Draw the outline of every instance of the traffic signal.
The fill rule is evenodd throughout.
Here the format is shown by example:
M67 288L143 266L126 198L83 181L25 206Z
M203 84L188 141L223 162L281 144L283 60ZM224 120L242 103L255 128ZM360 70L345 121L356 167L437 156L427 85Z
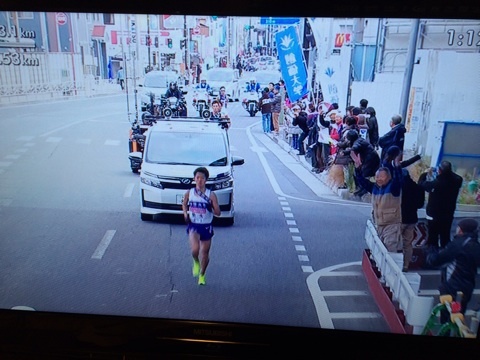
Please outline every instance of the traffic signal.
M154 45L157 49L159 45L159 40L158 36L155 36L154 43Z
M173 46L172 39L170 38L168 38L167 42L168 48L172 48Z
M146 35L146 44L147 46L151 46L151 37L148 35Z
M185 47L186 41L185 39L181 40L180 41L180 49L183 49Z

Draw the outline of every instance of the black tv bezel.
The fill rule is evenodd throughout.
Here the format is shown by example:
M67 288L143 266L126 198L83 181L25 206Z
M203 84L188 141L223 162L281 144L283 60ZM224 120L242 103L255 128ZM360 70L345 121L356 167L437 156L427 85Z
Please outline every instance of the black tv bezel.
M172 319L10 310L0 309L0 353L4 359L30 358L43 359L88 357L94 358L140 358L159 356L180 358L201 357L228 358L256 358L270 356L292 354L297 358L321 356L333 352L343 357L400 358L427 356L470 356L480 350L480 339L443 338L424 336L356 331L235 323L225 323L214 321L193 321ZM388 2L381 0L362 2L350 0L335 3L317 4L321 9L306 3L302 6L295 5L291 8L274 1L269 2L252 0L242 1L236 6L229 2L216 0L207 2L187 0L180 2L158 3L149 1L121 2L111 0L92 3L19 0L3 0L0 9L5 10L51 12L55 11L109 13L157 13L190 15L271 16L374 17L480 19L480 5L471 0L458 0L454 2L442 0L428 0L420 3L415 0L396 0Z

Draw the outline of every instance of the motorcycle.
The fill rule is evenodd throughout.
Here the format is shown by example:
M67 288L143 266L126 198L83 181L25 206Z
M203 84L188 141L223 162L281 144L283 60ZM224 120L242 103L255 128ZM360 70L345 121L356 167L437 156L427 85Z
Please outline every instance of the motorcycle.
M130 166L133 173L138 173L141 167L146 136L144 134L147 129L155 122L155 117L149 113L148 115L142 114L143 121L143 125L140 125L136 120L132 125L129 134L129 154ZM146 120L146 117L150 117L149 121ZM147 124L150 123L150 125Z
M254 91L246 91L246 94L242 102L242 105L246 111L250 114L251 117L254 117L259 110L258 102L259 98L258 92Z
M208 92L204 89L195 89L193 97L193 106L198 112L199 116L205 119L209 118L211 113L210 110L211 101Z
M184 98L180 98L172 97L167 98L164 96L162 96L160 106L160 114L167 118L172 117L181 117L179 116L187 117L187 107Z

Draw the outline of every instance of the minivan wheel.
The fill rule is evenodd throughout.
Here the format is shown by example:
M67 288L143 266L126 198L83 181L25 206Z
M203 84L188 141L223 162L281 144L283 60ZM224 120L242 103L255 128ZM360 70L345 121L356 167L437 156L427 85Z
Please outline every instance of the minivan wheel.
M150 214L141 213L141 220L144 221L151 221L153 220L153 216L154 215Z
M229 217L231 218L225 218L221 220L223 220L223 224L227 226L232 226L234 223L234 217Z

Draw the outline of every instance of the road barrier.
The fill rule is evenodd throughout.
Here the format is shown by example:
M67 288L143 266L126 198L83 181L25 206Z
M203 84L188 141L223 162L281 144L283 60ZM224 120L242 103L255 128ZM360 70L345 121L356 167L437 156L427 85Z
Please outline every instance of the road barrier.
M371 291L379 306L381 311L390 327L393 332L404 333L421 334L426 322L427 322L434 304L434 298L431 296L418 296L421 278L419 274L415 273L406 273L402 272L402 268L403 254L400 254L388 252L386 248L379 238L375 226L369 218L366 226L365 237L366 243L368 248L364 256L362 263Z

